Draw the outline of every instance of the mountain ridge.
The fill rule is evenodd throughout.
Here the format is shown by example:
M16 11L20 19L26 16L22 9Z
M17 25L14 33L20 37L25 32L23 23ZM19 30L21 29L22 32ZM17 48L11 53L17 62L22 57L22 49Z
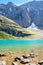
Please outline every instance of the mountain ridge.
M24 28L26 28L30 26L31 26L32 22L33 23L40 29L43 30L43 1L31 1L33 2L29 2L19 6L13 7L14 6L10 7L9 8L8 3L7 5L8 7L4 6L6 7L1 8L1 5L0 8L0 15L2 15L13 20L17 23ZM10 6L12 4L13 6L13 3L10 3ZM37 5L36 6L36 4L37 4ZM11 13L12 13L12 14L11 15ZM13 17L12 18L12 16L13 16Z

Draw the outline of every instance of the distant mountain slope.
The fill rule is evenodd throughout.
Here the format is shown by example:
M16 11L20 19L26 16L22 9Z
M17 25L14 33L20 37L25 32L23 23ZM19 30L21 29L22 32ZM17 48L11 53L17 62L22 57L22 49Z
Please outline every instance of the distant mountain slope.
M5 16L13 20L19 24L20 26L24 27L28 27L30 24L30 19L25 9L24 11L23 8L19 7L14 5L13 3L9 2L9 3L5 5L6 4L0 4L0 14Z
M11 2L9 2L9 3L5 5L6 4L0 4L0 15L2 15L13 20L21 26L25 28L29 27L29 25L30 27L33 22L39 29L43 30L43 1L31 1L33 2L29 2L24 4L20 6L17 6Z
M28 7L29 8L30 7L31 8L40 10L42 8L43 10L43 1L30 1L32 2L28 2L20 6L20 7L27 8Z
M4 40L8 39L9 40L14 40L12 39L16 40L17 38L13 36L2 31L0 31L0 40L4 39Z
M20 37L29 36L33 34L33 33L30 32L23 28L13 21L1 15L0 16L0 31L6 32L7 33L16 37Z

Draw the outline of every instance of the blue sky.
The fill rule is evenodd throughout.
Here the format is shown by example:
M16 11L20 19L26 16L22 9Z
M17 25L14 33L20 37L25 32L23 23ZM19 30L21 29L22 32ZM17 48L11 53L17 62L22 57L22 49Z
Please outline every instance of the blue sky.
M19 5L30 1L34 1L32 0L0 0L0 3L5 3L12 2L16 4L20 4Z

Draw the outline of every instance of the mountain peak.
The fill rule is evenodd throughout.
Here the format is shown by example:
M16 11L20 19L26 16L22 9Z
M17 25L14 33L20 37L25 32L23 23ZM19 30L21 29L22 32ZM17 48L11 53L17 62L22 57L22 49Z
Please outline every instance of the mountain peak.
M13 4L15 3L9 2L6 4L9 6L14 6L15 7L17 5Z
M12 2L8 2L8 4L13 5L13 3Z

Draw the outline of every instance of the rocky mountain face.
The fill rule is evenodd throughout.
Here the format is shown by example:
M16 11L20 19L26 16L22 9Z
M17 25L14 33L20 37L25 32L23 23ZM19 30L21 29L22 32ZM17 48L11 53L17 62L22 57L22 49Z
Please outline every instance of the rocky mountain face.
M30 15L31 20L31 24L34 23L39 29L43 29L43 1L33 1L22 5L21 7L27 10L29 17Z
M33 2L29 2L24 4L20 6L17 6L10 2L9 3L5 5L6 4L0 4L0 14L6 16L6 17L11 19L15 21L21 26L25 28L29 27L29 25L30 27L33 22L39 29L43 29L43 1L31 1Z
M16 6L10 2L11 3L6 4L8 5L1 4L0 7L0 14L1 14L7 17L8 18L9 18L17 22L20 26L24 27L28 27L30 24L30 19L26 11L26 10L23 9L23 8Z

